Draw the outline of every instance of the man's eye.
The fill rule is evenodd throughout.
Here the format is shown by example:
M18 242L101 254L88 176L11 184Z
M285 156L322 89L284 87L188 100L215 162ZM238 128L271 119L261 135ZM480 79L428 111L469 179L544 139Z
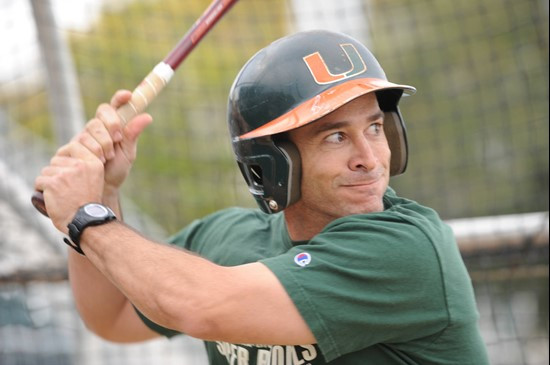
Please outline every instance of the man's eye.
M343 133L339 132L337 132L331 134L325 138L325 141L329 143L339 143L343 141L344 139Z
M369 128L369 133L375 135L379 135L383 130L383 125L380 123L373 123Z

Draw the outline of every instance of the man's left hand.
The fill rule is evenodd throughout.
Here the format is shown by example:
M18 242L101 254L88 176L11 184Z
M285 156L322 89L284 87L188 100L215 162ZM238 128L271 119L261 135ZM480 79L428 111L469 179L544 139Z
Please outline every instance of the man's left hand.
M104 163L87 148L76 141L72 141L58 150L56 154L51 160L49 166L45 167L35 181L35 189L43 192L49 216L56 228L67 235L67 225L71 222L79 207L90 202L101 202L104 185Z

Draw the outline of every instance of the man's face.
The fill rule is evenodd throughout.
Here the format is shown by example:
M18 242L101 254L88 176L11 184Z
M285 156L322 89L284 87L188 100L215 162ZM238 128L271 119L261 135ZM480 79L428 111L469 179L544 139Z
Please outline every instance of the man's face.
M384 209L382 198L389 182L390 160L391 154L383 128L383 113L380 109L374 93L369 93L354 100L316 121L289 133L289 137L296 145L301 155L302 165L301 199L289 209L300 209L303 213L316 215L320 218L332 220L343 216L381 211Z

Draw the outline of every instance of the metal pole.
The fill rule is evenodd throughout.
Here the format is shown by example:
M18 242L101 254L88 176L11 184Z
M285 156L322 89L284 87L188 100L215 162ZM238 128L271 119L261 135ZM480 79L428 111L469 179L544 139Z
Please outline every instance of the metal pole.
M46 77L49 102L54 119L54 134L59 145L66 143L77 133L81 130L85 122L84 110L74 65L68 47L60 29L56 25L55 19L52 9L51 0L30 0L37 30L40 48L47 73Z
M291 0L290 4L293 17L293 31L299 31L315 29L322 29L343 32L358 39L368 47L370 46L370 42L368 28L368 14L365 14L365 6L368 7L368 0L366 5L360 0Z

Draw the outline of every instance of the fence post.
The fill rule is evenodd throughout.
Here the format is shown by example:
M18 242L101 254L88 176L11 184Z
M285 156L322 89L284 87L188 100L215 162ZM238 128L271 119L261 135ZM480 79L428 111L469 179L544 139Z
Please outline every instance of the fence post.
M370 13L368 14L369 1L353 0L292 0L290 4L293 17L293 27L292 31L300 31L316 29L322 29L343 32L358 39L368 47L372 46L371 45L368 26Z
M78 132L82 129L85 122L84 111L75 69L69 49L63 36L56 24L51 1L43 0L30 0L36 25L40 48L46 70L47 88L50 108L54 118L54 134L59 145L66 143Z

